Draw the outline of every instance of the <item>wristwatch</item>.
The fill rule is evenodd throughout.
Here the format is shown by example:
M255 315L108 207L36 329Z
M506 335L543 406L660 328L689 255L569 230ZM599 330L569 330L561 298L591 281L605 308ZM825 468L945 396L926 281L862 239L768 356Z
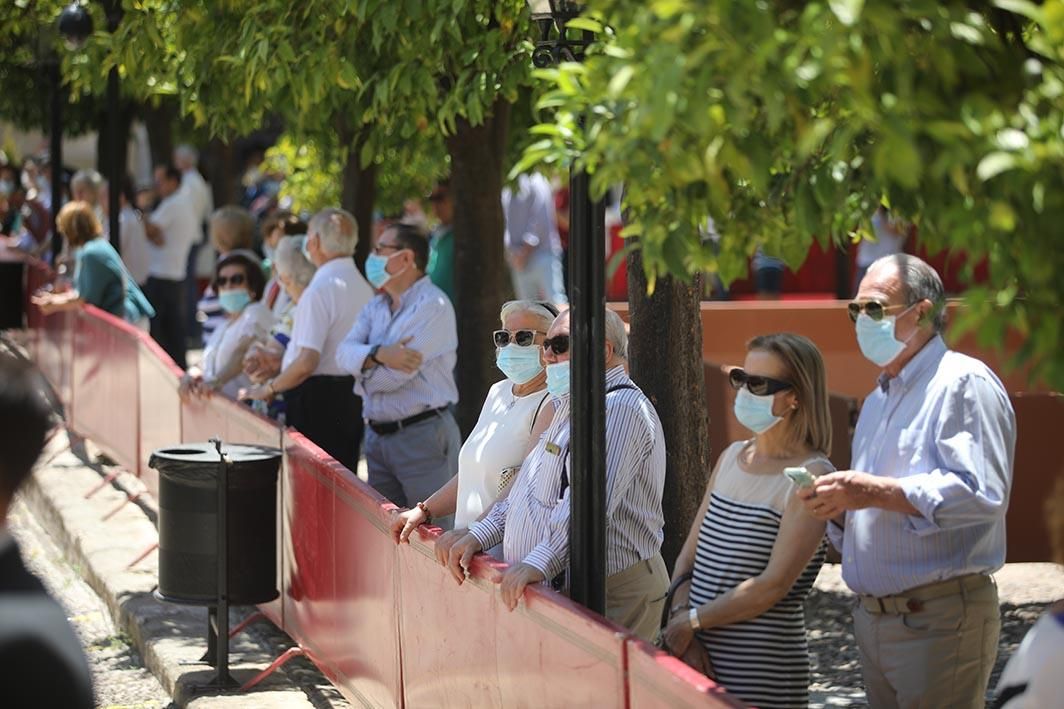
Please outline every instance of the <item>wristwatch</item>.
M376 364L381 364L379 360L375 357L381 346L380 344L372 346L372 347L367 357Z
M689 621L690 625L693 630L697 631L701 629L701 627L698 615L697 608L691 608L689 612Z

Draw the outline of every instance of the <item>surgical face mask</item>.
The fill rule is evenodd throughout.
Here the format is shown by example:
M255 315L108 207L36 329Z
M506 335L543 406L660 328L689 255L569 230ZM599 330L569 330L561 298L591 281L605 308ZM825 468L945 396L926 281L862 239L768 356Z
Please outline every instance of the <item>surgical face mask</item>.
M734 413L740 424L758 434L763 433L781 421L783 417L774 415L772 411L775 395L768 395L760 396L752 394L744 387L738 391L734 405Z
M269 260L271 263L274 261L275 253L275 248L264 242L263 245L263 250L265 258Z
M315 264L312 258L308 247L310 238L308 234L308 236L304 237L301 246L301 252L308 262Z
M855 323L856 335L859 347L865 357L876 365L883 367L887 365L897 357L904 349L905 343L896 339L895 334L896 316L885 316L876 321L864 313L860 313Z
M9 180L0 180L0 194L9 195L14 191L14 183Z
M541 349L538 345L521 346L514 344L510 344L497 350L496 356L497 366L509 380L518 385L527 383L537 376L544 368L540 360Z
M224 290L219 292L219 304L225 312L232 314L241 312L251 301L250 295L248 291L244 289L235 289L233 290Z
M402 273L404 271L394 274L389 274L386 269L387 263L401 251L386 257L372 252L368 257L365 265L367 281L376 289L381 289L388 281Z
M546 384L548 392L555 397L561 397L569 394L570 390L570 361L565 361L546 365Z

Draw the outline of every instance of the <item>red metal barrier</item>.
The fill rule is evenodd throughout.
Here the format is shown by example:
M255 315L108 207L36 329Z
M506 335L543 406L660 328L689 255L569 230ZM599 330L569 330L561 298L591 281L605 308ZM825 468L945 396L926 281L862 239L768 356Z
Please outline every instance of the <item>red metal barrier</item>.
M711 706L724 707L742 707L746 705L727 695L721 687L675 658L638 639L628 639L627 644L628 676L630 707L642 709L679 709Z
M141 332L138 362L139 398L139 409L138 413L142 453L136 471L153 495L158 497L158 472L148 467L148 455L151 451L186 440L182 434L182 416L177 384L182 371L156 342Z
M69 420L74 429L91 440L127 470L137 471L140 459L138 369L140 348L138 332L134 327L115 317L92 306L86 306L84 310L76 312L73 349L72 384L75 407Z
M400 664L398 614L399 598L397 584L395 545L385 533L385 524L391 504L296 431L289 430L285 438L286 461L284 487L284 629L310 652L312 659L352 702L376 706L403 706L403 686Z

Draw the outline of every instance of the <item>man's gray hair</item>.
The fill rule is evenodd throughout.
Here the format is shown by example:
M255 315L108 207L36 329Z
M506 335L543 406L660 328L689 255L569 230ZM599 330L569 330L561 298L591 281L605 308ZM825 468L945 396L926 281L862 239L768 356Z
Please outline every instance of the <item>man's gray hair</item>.
M305 236L285 236L280 239L274 254L273 264L277 272L292 280L303 287L309 284L316 271L315 265L306 259L302 252Z
M322 250L327 254L334 256L348 256L353 255L359 239L357 223L354 217L347 211L337 208L328 208L320 211L313 216L308 227L308 233L318 233Z
M926 299L932 303L931 322L935 333L943 333L947 323L945 290L940 276L935 269L918 257L908 254L900 253L885 256L878 259L869 267L870 271L887 263L893 264L897 270L907 305L912 305Z
M103 185L103 179L98 171L91 169L83 169L77 171L72 177L70 182L71 192L76 189L83 188L91 192L94 196L98 196L100 190Z
M175 163L180 163L189 167L195 167L199 159L199 151L194 147L187 144L180 144L174 150L173 156ZM179 169L182 166L178 165Z
M604 325L606 341L613 346L615 354L623 359L627 359L627 354L628 336L623 319L614 311L608 308L605 311L605 321Z
M500 320L505 328L506 319L515 314L522 313L526 313L536 318L539 322L539 327L545 334L557 315L549 309L541 302L530 300L513 300L505 303L502 307L500 313Z

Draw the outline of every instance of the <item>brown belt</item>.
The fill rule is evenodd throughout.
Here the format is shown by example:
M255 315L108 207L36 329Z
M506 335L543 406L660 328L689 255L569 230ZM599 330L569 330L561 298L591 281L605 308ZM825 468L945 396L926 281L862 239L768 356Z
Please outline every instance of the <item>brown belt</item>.
M938 598L970 592L992 584L992 577L984 574L970 574L910 589L900 594L878 597L867 595L859 595L859 602L866 611L873 614L890 614L901 615L922 611L926 602Z

